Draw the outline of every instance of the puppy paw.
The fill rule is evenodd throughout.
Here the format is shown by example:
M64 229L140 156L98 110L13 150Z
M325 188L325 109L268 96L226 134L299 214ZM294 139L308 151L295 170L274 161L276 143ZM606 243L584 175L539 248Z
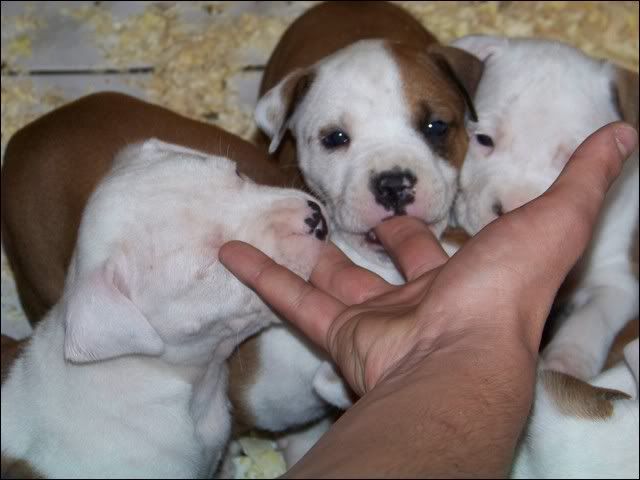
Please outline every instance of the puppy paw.
M599 373L600 367L600 363L595 356L574 346L566 345L552 346L553 348L547 350L543 353L542 360L542 368L546 370L552 370L567 374L582 380L589 380Z
M332 364L328 362L323 362L316 373L312 382L313 388L317 395L326 402L333 406L343 410L347 409L353 404L352 393L350 389L336 371Z

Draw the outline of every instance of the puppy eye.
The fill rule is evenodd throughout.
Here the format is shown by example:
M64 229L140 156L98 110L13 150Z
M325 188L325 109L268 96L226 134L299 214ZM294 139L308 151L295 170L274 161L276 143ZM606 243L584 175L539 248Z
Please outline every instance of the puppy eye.
M344 132L340 130L336 130L322 137L321 141L324 147L328 149L334 149L348 144L350 140L349 136Z
M476 137L476 141L477 139L478 143L486 147L492 148L494 147L494 143L491 137L487 135L483 134L477 134Z
M427 138L439 139L445 136L448 130L449 126L446 122L440 120L436 120L427 122L423 129L423 132Z

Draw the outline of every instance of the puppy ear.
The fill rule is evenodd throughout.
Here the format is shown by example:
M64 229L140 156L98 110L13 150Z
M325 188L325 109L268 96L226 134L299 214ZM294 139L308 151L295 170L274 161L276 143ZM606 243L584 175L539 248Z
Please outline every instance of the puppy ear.
M255 113L255 119L258 125L271 139L269 153L275 152L286 132L290 118L310 87L313 81L314 73L307 69L296 69L288 75L279 83L265 94L258 102Z
M144 316L123 292L124 283L120 282L112 265L108 265L99 268L88 276L77 276L65 299L64 323L65 327L65 358L71 362L82 363L108 359L131 354L158 355L163 351L164 346L162 340Z
M614 79L611 84L612 100L621 118L625 121L638 128L639 122L639 74L614 65Z
M483 72L484 66L483 62L473 55L463 50L453 47L434 44L429 48L428 52L440 68L458 89L468 107L469 113L472 120L477 122L477 116L472 99L475 93Z
M484 35L470 35L458 39L449 44L453 47L464 50L478 58L480 61L484 62L491 56L508 46L509 42L508 38L504 37Z

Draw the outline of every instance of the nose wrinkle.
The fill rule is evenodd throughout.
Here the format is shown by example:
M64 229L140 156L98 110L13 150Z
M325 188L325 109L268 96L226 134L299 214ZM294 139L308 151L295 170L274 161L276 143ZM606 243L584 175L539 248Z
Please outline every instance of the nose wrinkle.
M315 202L309 200L307 203L313 211L311 216L306 218L305 223L310 227L309 234L314 233L315 237L320 240L324 240L327 236L328 232L328 228L327 223L322 213L319 205Z

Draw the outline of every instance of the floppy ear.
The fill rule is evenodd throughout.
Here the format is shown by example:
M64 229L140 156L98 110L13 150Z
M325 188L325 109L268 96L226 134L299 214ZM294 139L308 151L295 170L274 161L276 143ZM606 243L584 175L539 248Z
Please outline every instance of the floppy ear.
M286 132L289 120L298 105L304 97L311 85L315 74L307 69L296 69L288 75L264 95L258 102L255 113L255 119L258 125L271 139L269 153L275 152Z
M483 62L473 55L463 50L453 47L435 44L428 48L429 55L433 58L438 66L453 83L457 88L465 101L469 111L470 117L473 121L477 121L477 115L472 100L475 93L483 72L484 66Z
M614 72L615 76L611 86L613 101L616 108L623 120L638 128L639 122L639 78L638 73L633 72L620 67L614 66Z
M112 265L108 265L99 268L91 274L86 276L78 275L65 299L64 323L65 327L65 358L71 362L82 363L108 359L131 354L158 355L163 351L164 346L162 340L144 316L123 292L124 283L120 281Z

